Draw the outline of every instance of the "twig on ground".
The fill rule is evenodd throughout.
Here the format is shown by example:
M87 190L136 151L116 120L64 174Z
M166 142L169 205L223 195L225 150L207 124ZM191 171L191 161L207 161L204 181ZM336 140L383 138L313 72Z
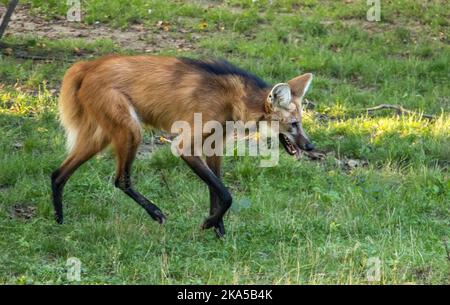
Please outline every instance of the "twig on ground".
M29 59L37 61L45 61L49 62L54 61L58 61L75 62L75 60L74 59L59 57L50 57L39 55L33 55L25 52L17 51L19 52L15 52L14 57L16 58L25 59Z
M159 170L161 176L163 181L166 186L166 187L169 192L169 193L172 197L176 197L175 196L172 190L169 186L169 183L167 181L166 176L163 170Z
M0 41L0 50L3 49L3 53L8 56L21 59L29 59L39 61L49 61L47 62L55 61L76 62L76 61L84 59L85 57L78 55L73 57L63 56L66 54L62 52L54 52L56 53L46 52L52 56L45 55L45 52L35 52L35 53L27 51L28 47L26 44L11 44Z
M397 105L386 104L382 104L371 108L367 108L363 110L370 114L371 113L375 111L380 110L387 109L396 110L397 114L400 115L406 115L404 114L413 115L419 115L424 118L431 120L435 119L435 116L427 114L423 114L419 113L406 109L401 106Z
M304 109L306 109L311 110L316 108L316 104L313 102L307 99L304 99L303 103L304 107Z
M370 108L365 108L352 111L353 115L344 114L343 116L332 116L314 111L314 115L320 119L327 120L334 120L339 119L345 117L353 117L364 113L368 114L372 114L376 111L383 110L396 110L397 115L401 116L406 115L416 115L429 120L433 120L437 118L433 115L420 113L406 109L399 105L385 104L381 104ZM306 99L305 98L304 107L306 109L312 110L316 108L316 104Z
M303 151L303 150L299 152L298 158L299 158L303 155L307 156L308 157L312 160L321 160L325 158L326 156L326 152L316 150L310 151Z

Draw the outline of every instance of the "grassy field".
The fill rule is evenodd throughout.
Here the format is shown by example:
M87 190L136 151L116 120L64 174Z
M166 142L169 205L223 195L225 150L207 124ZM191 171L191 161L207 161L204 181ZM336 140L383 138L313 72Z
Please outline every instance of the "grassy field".
M50 200L49 175L65 157L63 130L58 125L56 104L61 77L72 61L112 53L141 53L119 45L112 39L50 39L32 32L22 35L11 33L3 40L13 47L0 50L0 283L70 283L66 277L66 259L76 256L82 263L81 283L146 283L161 284L184 283L273 283L277 284L360 283L450 283L450 240L450 183L448 170L450 162L450 5L448 1L381 1L381 22L366 21L367 1L276 0L272 1L199 1L91 0L82 2L84 27L105 26L126 31L135 25L173 37L181 37L194 47L184 51L168 46L156 52L171 55L224 57L272 83L285 81L304 72L314 72L315 78L307 98L317 106L307 113L304 125L319 149L329 153L324 161L295 160L283 153L278 167L258 169L256 159L249 157L225 158L223 180L234 196L234 205L225 220L228 235L219 241L211 231L201 231L200 226L209 209L207 187L165 146L141 157L134 163L136 188L155 201L169 217L164 227L152 221L144 211L113 186L114 160L109 150L88 162L70 180L65 190L65 225L56 225ZM22 10L51 22L65 16L65 1L28 0ZM419 114L399 117L391 111L382 111L370 116L360 110L383 103L400 105ZM373 260L380 260L381 281L369 282L366 276ZM17 48L26 53L53 56L54 60L35 60L19 58ZM335 159L343 160L367 161L367 166L342 167ZM145 143L151 142L153 131L145 131ZM435 115L431 122L421 117L420 113ZM146 44L156 43L150 35Z

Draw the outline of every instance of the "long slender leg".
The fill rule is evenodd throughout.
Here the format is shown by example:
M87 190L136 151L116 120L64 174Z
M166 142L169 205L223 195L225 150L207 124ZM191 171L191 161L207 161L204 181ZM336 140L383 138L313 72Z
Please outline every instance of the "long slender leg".
M117 130L114 137L113 142L117 156L117 168L115 186L120 189L145 209L150 216L159 223L162 224L165 222L166 218L160 209L151 201L146 198L133 188L130 177L132 164L140 141L140 135L130 130Z
M206 162L208 166L216 176L220 179L221 175L221 156L215 156L206 157ZM220 203L219 202L219 198L211 186L208 186L210 194L210 217L214 214L219 207ZM223 220L221 217L218 223L214 228L216 234L219 238L225 236L225 230Z
M68 158L64 161L60 168L54 171L51 176L51 181L53 201L54 208L55 212L55 216L57 223L62 224L63 222L63 209L62 200L63 190L65 185L70 177L80 166L105 147L107 143L106 140L102 143L91 143L88 141L82 145L81 143L77 143L76 147L71 153Z
M232 198L226 187L225 187L221 181L214 173L205 163L200 157L196 156L182 156L181 157L202 180L214 191L219 198L219 203L220 203L214 213L207 218L204 222L202 226L203 229L207 229L213 227L219 226L219 222L230 207L232 203Z

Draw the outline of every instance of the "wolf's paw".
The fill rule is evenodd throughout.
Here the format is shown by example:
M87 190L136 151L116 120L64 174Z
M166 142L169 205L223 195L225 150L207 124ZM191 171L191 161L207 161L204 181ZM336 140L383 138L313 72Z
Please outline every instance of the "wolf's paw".
M206 218L201 227L203 230L211 228L216 226L217 224L218 226L218 218L214 216L208 216L210 217Z
M214 228L214 232L215 230L216 235L219 239L224 237L225 233L224 224L223 225L223 220L220 220L218 224Z
M61 225L62 223L63 225L63 216L55 213L55 219L57 223Z
M153 210L153 209L151 210L147 210L148 214L156 221L160 224L163 225L166 221L166 217L161 210L157 209Z
M223 223L223 219L219 218L215 216L211 216L207 218L206 218L201 228L204 229L214 228L215 233L218 238L222 238L225 234L224 224Z

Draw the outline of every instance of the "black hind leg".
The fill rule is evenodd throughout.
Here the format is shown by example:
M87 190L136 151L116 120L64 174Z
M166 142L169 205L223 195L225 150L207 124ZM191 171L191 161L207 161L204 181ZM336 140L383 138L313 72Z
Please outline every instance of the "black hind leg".
M97 153L105 147L106 143L100 145L97 143L94 145L89 145L89 143L85 143L84 145L78 144L72 151L66 160L62 163L61 167L54 171L51 175L51 179L52 195L53 203L55 214L55 218L58 224L63 224L63 206L62 202L63 190L65 185L70 177L80 166L91 158Z

